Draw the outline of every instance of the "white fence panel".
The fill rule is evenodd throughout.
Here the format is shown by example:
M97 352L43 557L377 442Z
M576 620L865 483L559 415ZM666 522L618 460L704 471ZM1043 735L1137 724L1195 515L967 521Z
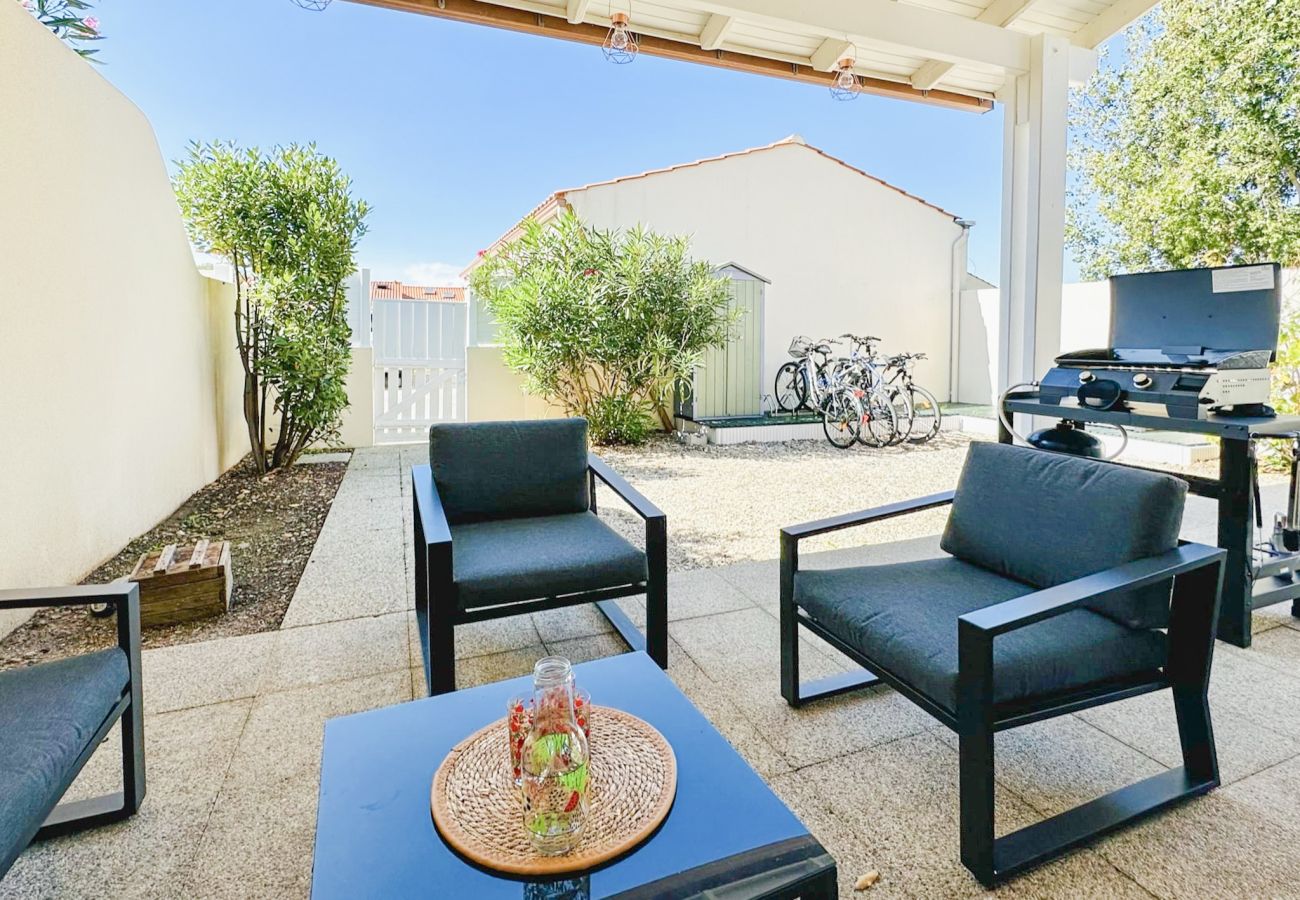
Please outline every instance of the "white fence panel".
M462 302L376 300L373 305L375 439L377 443L422 440L430 425L442 421L465 421L465 361L467 306Z

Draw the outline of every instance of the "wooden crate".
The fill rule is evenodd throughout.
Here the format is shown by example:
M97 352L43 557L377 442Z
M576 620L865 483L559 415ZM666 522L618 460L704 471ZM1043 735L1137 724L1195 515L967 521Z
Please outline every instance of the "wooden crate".
M190 545L171 545L142 555L128 579L140 584L141 626L165 625L191 621L224 613L230 609L232 589L230 542L201 539Z

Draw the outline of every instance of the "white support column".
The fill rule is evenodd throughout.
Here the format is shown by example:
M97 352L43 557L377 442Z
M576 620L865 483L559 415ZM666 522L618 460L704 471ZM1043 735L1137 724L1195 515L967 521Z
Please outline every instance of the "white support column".
M1059 352L1064 250L1067 109L1071 51L1066 39L1042 34L1032 39L1030 71L1009 80L1000 97L1004 102L1004 141L998 392L1010 385L1031 380L1045 372Z

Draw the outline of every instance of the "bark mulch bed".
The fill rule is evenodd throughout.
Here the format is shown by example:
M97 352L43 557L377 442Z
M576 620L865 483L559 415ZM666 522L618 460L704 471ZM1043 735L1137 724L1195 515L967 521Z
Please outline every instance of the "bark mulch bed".
M346 469L346 463L299 464L259 479L247 459L196 493L165 520L135 540L84 579L84 584L105 583L128 575L143 552L172 543L186 543L202 537L231 542L234 599L230 613L197 622L143 629L142 642L145 649L278 629L286 611ZM114 618L94 618L84 607L45 609L0 641L0 668L75 655L116 643Z

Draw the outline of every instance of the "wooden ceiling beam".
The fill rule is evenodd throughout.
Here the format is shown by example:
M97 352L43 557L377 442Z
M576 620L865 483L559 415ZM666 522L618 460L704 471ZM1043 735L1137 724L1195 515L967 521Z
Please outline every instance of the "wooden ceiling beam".
M580 24L584 19L590 6L591 0L567 0L566 7L566 15L567 21L573 24Z
M995 0L976 17L975 21L1000 27L1006 27L1022 16L1033 4L1036 0ZM943 78L947 76L956 65L950 61L931 59L919 66L912 75L910 80L913 87L922 90L929 90L935 88Z
M700 34L700 45L703 50L711 51L720 49L736 20L732 17L719 14L714 14L710 16Z
M351 0L359 3L468 23L573 41L598 46L604 42L608 29L600 25L569 22L565 16L544 14L477 0ZM726 50L706 50L691 43L638 33L639 52L652 56L707 65L829 87L826 73L818 72L811 66ZM942 90L920 91L908 84L863 76L859 80L865 93L973 112L985 112L993 108L993 100Z
M812 67L819 71L828 73L835 69L839 61L848 54L852 46L848 41L834 38L827 38L814 52L810 59Z

